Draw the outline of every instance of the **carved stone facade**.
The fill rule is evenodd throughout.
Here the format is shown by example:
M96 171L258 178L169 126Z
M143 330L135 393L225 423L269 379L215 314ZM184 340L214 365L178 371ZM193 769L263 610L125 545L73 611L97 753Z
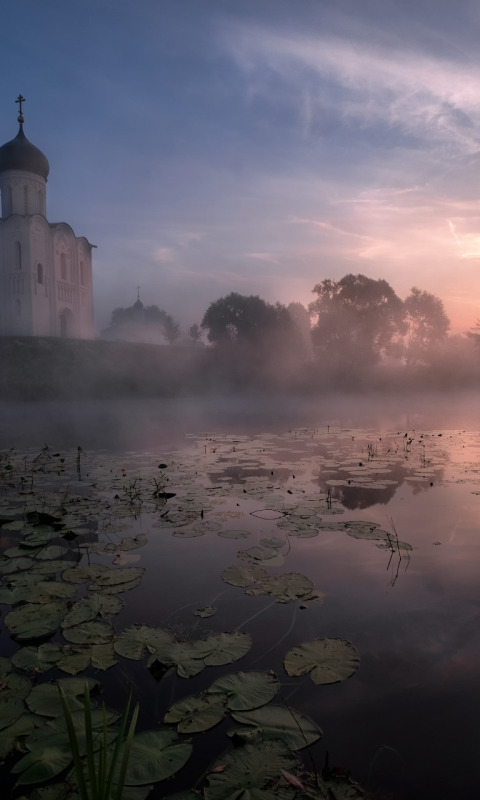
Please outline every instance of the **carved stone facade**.
M46 216L46 183L49 169L48 162L44 155L27 140L23 132L23 116L19 115L20 128L17 137L0 148L0 184L2 215L0 221L0 335L53 336L88 339L94 337L92 270L92 246L85 237L76 237L68 223L48 223Z

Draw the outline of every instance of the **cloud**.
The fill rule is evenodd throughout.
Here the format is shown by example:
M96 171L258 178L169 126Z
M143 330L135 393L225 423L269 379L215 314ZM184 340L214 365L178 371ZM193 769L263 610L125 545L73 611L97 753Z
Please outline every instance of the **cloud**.
M237 25L224 29L224 45L248 81L248 95L251 100L260 96L269 103L289 101L296 109L298 121L307 136L311 134L326 112L345 123L352 121L367 128L379 125L399 128L405 135L426 136L440 143L447 139L464 152L478 152L479 146L475 131L480 120L480 69L478 65L404 47L397 38L381 44L375 42L375 37L370 32L370 41L324 35L291 34L251 25ZM275 79L283 83L284 91L281 95L272 93L272 84Z

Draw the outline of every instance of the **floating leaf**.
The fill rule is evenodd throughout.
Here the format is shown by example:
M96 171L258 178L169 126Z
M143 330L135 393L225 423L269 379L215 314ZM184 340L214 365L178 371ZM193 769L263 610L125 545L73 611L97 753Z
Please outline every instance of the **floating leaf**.
M51 643L44 643L36 647L30 646L21 648L12 657L12 663L18 668L35 672L44 672L53 667L63 654L62 648L55 644Z
M261 708L249 711L232 712L232 717L238 722L250 727L245 733L237 731L235 732L245 736L257 735L262 739L282 739L293 750L299 750L313 743L322 737L322 731L314 722L298 712L286 706L265 705Z
M242 539L246 538L252 534L248 531L240 530L235 530L234 529L230 530L220 531L217 536L228 539Z
M17 780L17 785L27 785L34 784L46 781L56 776L65 770L69 765L73 758L72 753L67 740L63 746L52 746L46 745L28 754L18 761L13 767L11 771L15 774L20 774Z
M260 707L270 702L275 696L279 689L279 683L277 677L271 672L240 672L228 674L216 680L207 690L208 694L226 695L226 705L231 710L248 710Z
M160 650L174 642L174 638L170 632L166 630L145 625L135 625L126 629L116 637L114 644L115 652L124 657L134 660L140 660L146 652L153 653Z
M185 764L190 756L193 746L187 742L179 742L174 733L170 731L147 731L137 735L133 739L125 781L127 785L134 786L148 784L163 780L178 772Z
M109 571L109 568L101 564L92 564L87 567L80 567L78 566L74 568L65 569L62 574L62 579L74 583L82 583L88 581L95 581Z
M13 724L0 730L0 760L4 760L8 756L10 752L14 750L20 737L24 737L34 730L37 719L33 714L22 714Z
M251 515L259 518L265 520L273 520L281 518L285 516L285 512L280 511L276 509L265 508L267 509L261 509L256 511L250 512Z
M64 628L73 626L96 619L99 616L106 617L117 613L123 608L124 604L119 598L106 596L96 593L88 596L76 602L65 616L62 622L62 627Z
M201 732L208 730L221 722L225 715L225 696L211 695L203 693L202 695L186 697L171 706L164 717L164 723L177 724L177 732L186 734Z
M284 743L277 741L261 741L253 745L246 745L224 755L221 759L220 765L226 767L222 772L212 770L208 775L209 784L204 791L205 800L232 800L236 798L250 798L250 800L273 800L278 796L271 787L272 781L280 777L282 770L291 770L295 765L295 760Z
M222 574L222 579L228 584L245 588L256 583L260 583L264 580L269 578L269 573L265 570L259 567L252 565L238 566L234 565L226 568Z
M12 634L20 641L32 640L41 638L50 635L56 631L62 621L65 611L63 604L59 602L54 602L43 605L40 613L37 605L32 603L27 603L9 612L5 618L5 624Z
M57 667L63 671L71 675L75 675L85 670L90 663L90 654L88 649L77 649L69 648L63 655L61 659L57 662Z
M357 651L350 642L340 639L329 639L317 639L294 648L287 653L284 662L285 670L289 676L298 676L311 672L311 678L315 684L328 684L345 680L355 672L359 664L359 657Z
M199 608L194 611L194 615L203 618L207 618L213 616L216 612L216 608L212 606L208 606L200 608Z
M64 638L73 643L82 644L101 644L113 640L114 632L112 626L108 623L97 620L93 620L81 624L66 628L63 631Z
M50 602L55 598L69 599L74 596L77 590L76 587L66 583L54 580L37 581L35 585L29 588L28 593L25 599L32 603L40 603L42 604Z
M129 584L142 578L145 571L144 568L134 567L130 568L109 569L98 575L95 579L95 583L100 587L119 587L123 584Z
M32 712L49 717L56 717L64 715L58 687L59 683L64 690L69 705L72 712L76 710L83 710L84 706L82 699L85 691L85 686L91 692L97 685L96 681L90 678L66 678L61 679L57 682L42 683L34 687L26 698L27 705Z
M24 704L22 699L17 697L3 698L0 697L0 730L7 728L17 721L24 711Z
M250 649L252 645L250 634L237 631L232 633L222 633L211 636L205 641L205 645L209 645L210 651L203 660L207 666L219 666L234 662L244 656Z

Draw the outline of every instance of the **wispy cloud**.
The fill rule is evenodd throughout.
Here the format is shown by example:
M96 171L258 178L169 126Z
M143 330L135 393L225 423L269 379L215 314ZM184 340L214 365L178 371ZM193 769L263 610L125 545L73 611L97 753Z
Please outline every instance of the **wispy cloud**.
M394 40L388 46L359 41L354 43L350 38L289 34L257 26L236 25L224 31L225 46L247 78L250 97L263 96L274 102L271 90L272 74L282 80L287 88L294 85L302 88L288 96L306 133L311 132L319 118L326 111L345 121L351 120L368 127L379 124L399 127L411 135L428 135L431 140L453 140L457 147L467 152L477 152L479 148L475 128L480 118L480 67L476 64L407 49ZM280 100L285 103L287 92Z

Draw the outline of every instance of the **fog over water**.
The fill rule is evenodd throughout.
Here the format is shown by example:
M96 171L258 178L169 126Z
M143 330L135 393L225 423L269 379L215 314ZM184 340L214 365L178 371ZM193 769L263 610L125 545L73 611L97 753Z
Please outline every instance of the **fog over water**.
M209 430L228 433L253 433L266 430L280 433L292 427L332 425L343 427L370 427L379 431L397 427L409 430L420 428L477 428L480 424L480 406L477 392L427 392L405 393L407 394L323 393L313 400L298 396L272 393L239 395L233 394L194 398L185 397L103 400L89 400L53 402L0 402L0 447L42 447L45 443L58 448L77 447L119 451L177 447L185 443L185 435Z

